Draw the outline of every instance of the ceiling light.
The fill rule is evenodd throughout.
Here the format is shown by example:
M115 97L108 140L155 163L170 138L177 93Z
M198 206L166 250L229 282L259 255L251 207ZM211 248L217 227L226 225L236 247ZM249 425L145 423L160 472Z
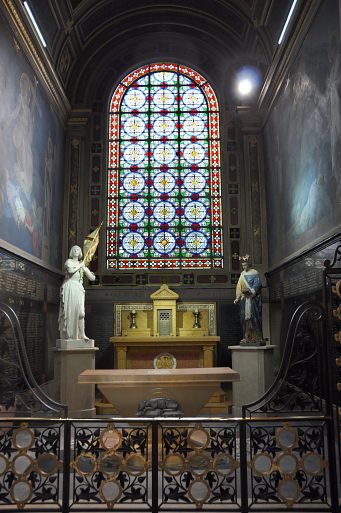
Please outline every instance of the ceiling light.
M296 5L298 0L293 0L292 4L290 9L286 20L284 25L280 36L278 40L278 45L280 45L283 39L286 32L291 18Z
M253 89L252 84L250 79L244 79L238 82L238 92L242 95L249 95L252 90Z
M44 38L41 32L33 14L26 0L23 3L25 8L32 23L43 46L44 47L46 47L47 46Z
M236 91L239 96L244 96L244 97L253 95L259 87L261 82L261 73L256 67L252 66L245 66L241 68L236 72L236 80L235 85Z

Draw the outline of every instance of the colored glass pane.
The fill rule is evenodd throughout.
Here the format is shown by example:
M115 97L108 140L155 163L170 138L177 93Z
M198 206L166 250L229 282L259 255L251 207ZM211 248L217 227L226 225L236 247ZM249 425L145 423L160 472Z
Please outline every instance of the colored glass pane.
M139 68L131 73L121 82L112 95L109 116L107 233L107 269L202 269L219 268L223 267L221 211L219 115L216 97L211 87L202 76L189 68L170 63L158 63Z

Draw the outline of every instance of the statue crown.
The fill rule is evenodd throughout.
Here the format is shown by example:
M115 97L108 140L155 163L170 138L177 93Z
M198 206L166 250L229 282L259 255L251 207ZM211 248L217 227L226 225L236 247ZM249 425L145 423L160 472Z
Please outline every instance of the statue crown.
M248 254L243 255L245 256L239 256L239 260L243 262L248 262L250 258L250 255Z

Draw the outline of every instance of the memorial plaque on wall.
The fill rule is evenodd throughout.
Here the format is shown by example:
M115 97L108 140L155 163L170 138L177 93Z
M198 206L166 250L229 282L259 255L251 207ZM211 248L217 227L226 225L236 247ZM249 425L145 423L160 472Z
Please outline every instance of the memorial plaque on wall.
M57 315L59 304L59 290L62 278L58 275L42 269L35 265L25 260L0 249L0 301L11 306L18 316L23 333L27 354L32 372L39 383L47 381L50 377L52 367L51 362L52 357L51 346L51 341L56 339L58 335ZM50 323L51 317L56 322Z

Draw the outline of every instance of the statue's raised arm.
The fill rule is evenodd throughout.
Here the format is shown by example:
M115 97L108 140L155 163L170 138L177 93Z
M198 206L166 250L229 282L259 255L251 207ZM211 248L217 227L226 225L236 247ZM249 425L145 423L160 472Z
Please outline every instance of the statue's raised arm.
M95 281L96 277L86 266L82 260L83 256L82 249L78 246L73 246L70 251L69 256L64 265L65 278L60 290L59 328L61 339L71 339L75 340L82 339L89 340L85 333L84 321L85 319L85 291L83 285L83 274L91 281Z

